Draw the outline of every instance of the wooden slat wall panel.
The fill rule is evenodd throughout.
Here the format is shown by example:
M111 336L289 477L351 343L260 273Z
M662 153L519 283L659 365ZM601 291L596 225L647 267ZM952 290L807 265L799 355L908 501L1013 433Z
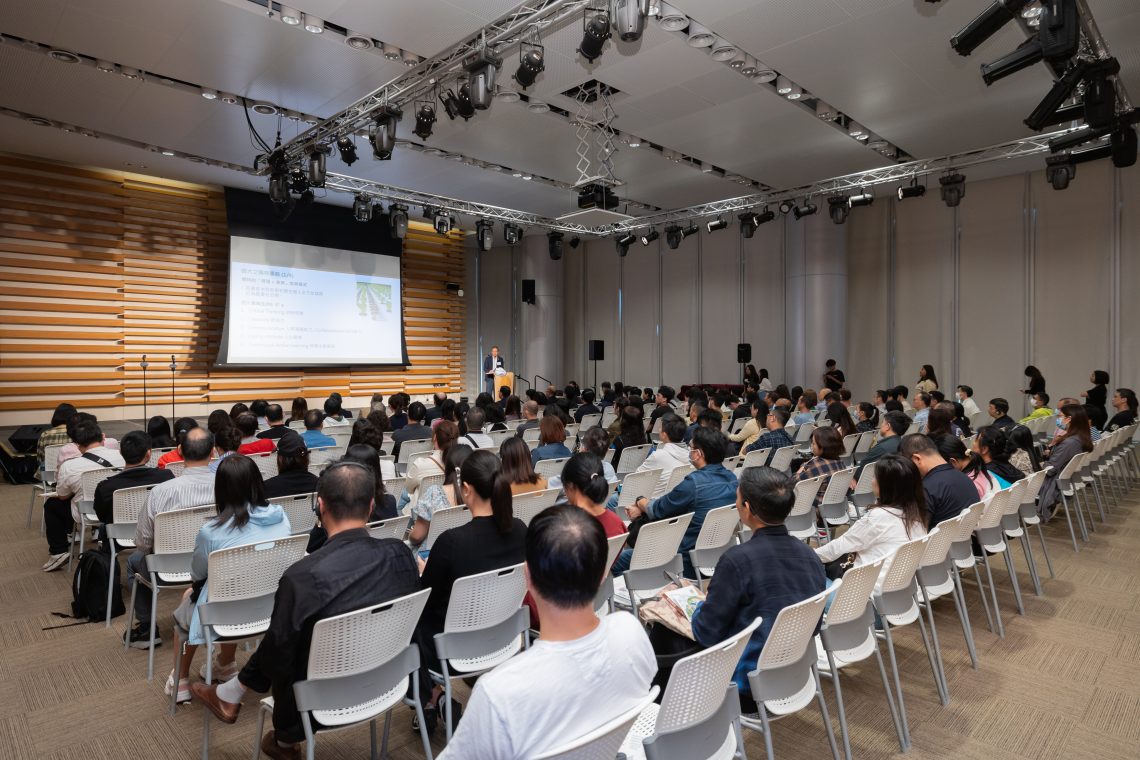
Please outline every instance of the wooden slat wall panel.
M216 188L0 154L0 425L8 412L48 411L65 399L81 407L118 408L122 416L132 416L142 404L141 356L148 357L148 400L151 405L170 403L171 376L168 368L172 354L177 365L173 384L176 403L189 411L263 397L284 402L300 394L315 403L333 391L355 398L404 390L412 394L462 391L464 302L445 283L463 283L465 260L462 233L438 237L427 223L411 222L402 257L403 303L409 366L405 368L265 369L220 369L213 367L223 327L228 261L228 236L223 193Z

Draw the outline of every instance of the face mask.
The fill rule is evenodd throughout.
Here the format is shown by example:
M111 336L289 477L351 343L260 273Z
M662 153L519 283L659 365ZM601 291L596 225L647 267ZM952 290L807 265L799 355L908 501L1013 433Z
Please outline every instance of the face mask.
M1057 429L1065 429L1065 425L1061 418L1058 417L1055 421L1055 425Z

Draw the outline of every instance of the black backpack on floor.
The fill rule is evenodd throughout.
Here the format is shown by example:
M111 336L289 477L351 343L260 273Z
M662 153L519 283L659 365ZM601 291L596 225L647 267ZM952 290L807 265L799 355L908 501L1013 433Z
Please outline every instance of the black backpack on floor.
M99 550L90 550L83 553L77 561L72 583L73 599L71 606L73 617L94 622L106 620L106 612L108 579L113 568L114 578L111 599L111 618L125 614L125 608L120 588L118 562L112 564L110 554Z

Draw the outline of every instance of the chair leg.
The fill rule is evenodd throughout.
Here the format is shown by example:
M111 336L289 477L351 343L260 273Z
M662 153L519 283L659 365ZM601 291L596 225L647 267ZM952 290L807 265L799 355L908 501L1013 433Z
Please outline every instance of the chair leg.
M452 696L451 689L451 680L446 661L441 661L444 679L444 709L443 714L445 718L446 738L449 743L451 739L453 731Z
M388 757L388 741L392 717L392 713L390 709L385 715L384 729L383 732L381 742L380 756L386 760Z
M827 708L826 701L823 694L818 671L817 666L813 663L811 667L816 687L816 695L821 711L822 717L833 759L834 760L840 760L838 749Z
M149 644L148 665L148 681L153 680L155 645L155 641L157 630L157 582L155 582L152 588L152 597Z
M968 613L965 607L964 597L956 566L952 571L952 576L954 583L954 588L951 593L963 630L965 640L971 660L972 668L978 670L978 661L974 639Z
M767 709L761 702L758 706L761 719L764 738L765 742L766 752L768 760L775 760L773 745L771 734L771 726L767 714Z
M998 634L1000 638L1004 639L1004 628L996 592L996 586L993 579L988 556L983 548L982 556L990 592L994 608L994 612Z
M370 734L370 760L377 760L377 727L376 720L374 719L369 722Z
M884 619L882 620L883 626L883 637L887 644L888 652L899 713L905 744L904 753L910 746L911 742L909 732L909 727L905 710L905 703L899 673L896 655L890 630L890 623Z
M1070 534L1073 548L1075 553L1079 553L1080 550L1078 546L1071 516L1069 508L1067 496L1062 491L1061 494L1062 506ZM1082 536L1083 534L1083 526L1082 528Z
M172 716L176 715L177 709L178 674L183 645L177 626L175 626L172 636L173 668L174 678L174 687L170 696L169 714ZM203 713L209 713L204 710Z
M259 705L257 728L256 734L254 740L253 760L260 760L261 754L261 741L264 730L265 715L268 711L265 705Z
M1036 526L1045 559L1047 564L1047 568L1051 579L1056 577L1047 548L1041 523L1039 521Z
M1092 484L1091 484L1096 501L1102 524L1107 520L1107 517L1100 481L1094 477Z
M33 487L31 492L26 520L26 528L30 530L32 526L32 520L35 504L37 493L37 488Z
M978 566L979 563L975 560L973 567L976 584L978 588L986 617L988 629L992 632L996 632L994 622L990 610L988 601L986 588L982 580Z
M112 596L115 583L115 578L117 567L117 554L115 550L115 543L113 539L108 538L108 547L110 554L110 560L107 596L106 603L106 612L105 627L110 628L112 605Z
M941 705L949 705L950 699L946 682L938 637L933 616L932 602L928 597L924 585L922 588L925 604L919 604L919 614L920 629L931 663L939 693ZM928 641L925 628L922 624L922 614L924 607L930 628Z
M1035 559L1029 539L1027 526L1022 525L1022 534L1020 537L1020 541L1030 574L1034 589L1034 594L1039 597L1043 595L1043 591Z
M412 676L412 693L414 696L412 699L413 707L416 714L420 732L421 739L427 760L433 760L433 756L422 707L419 697L419 675L418 671L413 671Z
M836 700L845 760L851 760L851 749L845 711L840 682L839 671L832 652L827 650L827 655L831 679L835 693Z
M134 620L134 607L139 584L136 578L135 582L130 584L131 588L130 601L127 611L128 615L126 631L124 637L123 648L125 652L129 647L129 634L132 629Z
M897 737L899 741L901 752L905 752L907 748L905 734L901 725L897 707L894 700L878 644L878 640L876 638L875 647L875 655L884 689L885 695L895 728Z
M1014 564L1012 560L1012 554L1007 540L1006 548L1002 553L1012 585L1017 609L1019 615L1024 616L1024 610L1019 581Z
M1096 532L1096 527L1092 517L1092 513L1087 501L1087 495L1082 497L1083 488L1078 487L1074 487L1074 499L1077 509L1079 520L1082 527L1083 538L1086 542L1090 534ZM1089 515L1087 523L1084 518L1086 513Z

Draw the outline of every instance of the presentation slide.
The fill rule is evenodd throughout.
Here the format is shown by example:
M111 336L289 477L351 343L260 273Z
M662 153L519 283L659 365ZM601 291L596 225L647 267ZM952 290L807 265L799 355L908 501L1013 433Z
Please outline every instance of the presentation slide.
M304 367L328 365L401 364L405 363L402 328L400 266L398 257L340 250L264 239L232 236L225 330L218 363L223 365Z

